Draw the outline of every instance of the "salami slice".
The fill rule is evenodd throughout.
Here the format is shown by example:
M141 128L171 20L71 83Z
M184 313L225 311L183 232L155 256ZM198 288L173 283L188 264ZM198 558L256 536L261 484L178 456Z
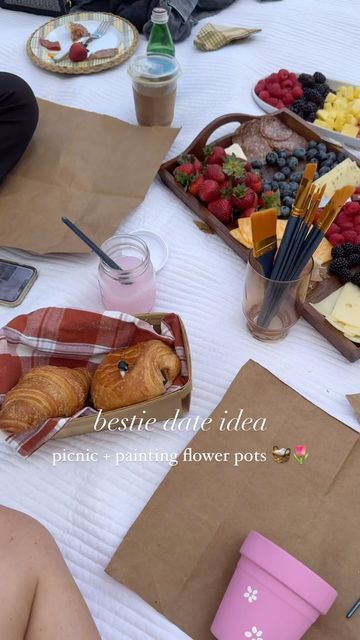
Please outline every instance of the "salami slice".
M293 132L290 128L285 125L282 121L277 118L273 116L266 116L261 119L261 134L270 141L284 141L289 139Z
M98 59L115 57L118 53L118 48L108 48L110 49L106 49L100 50L91 54L88 58L88 60Z
M51 51L59 51L61 50L61 46L59 42L57 41L52 41L41 38L40 37L39 41L41 45L42 46Z

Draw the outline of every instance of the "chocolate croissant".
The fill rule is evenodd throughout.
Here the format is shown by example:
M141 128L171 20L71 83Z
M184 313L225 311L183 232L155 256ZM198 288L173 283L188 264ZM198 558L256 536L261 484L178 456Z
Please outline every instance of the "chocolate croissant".
M95 371L91 387L91 393L93 404L96 409L108 411L138 403L162 395L180 373L180 360L170 347L158 340L151 340L109 353Z
M84 407L89 391L91 379L91 374L86 368L79 368L73 369L48 365L34 368L21 377L18 383L6 395L0 411L0 429L15 433L26 431L39 426L49 418L60 417L69 417Z

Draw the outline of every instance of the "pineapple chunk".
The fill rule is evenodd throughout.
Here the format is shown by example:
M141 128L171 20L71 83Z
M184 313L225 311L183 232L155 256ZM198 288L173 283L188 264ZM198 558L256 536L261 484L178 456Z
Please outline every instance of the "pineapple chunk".
M333 104L334 108L341 110L345 109L347 106L347 102L346 98L342 97L336 97L336 98Z
M331 129L332 128L329 124L329 123L324 121L324 120L319 119L315 119L314 122L314 124L327 129Z
M341 86L337 88L336 93L339 96L344 96L347 88L346 86Z
M325 103L326 102L327 103L333 104L336 98L336 94L331 92L327 95Z
M355 117L359 117L358 115L360 112L360 98L356 98L358 99L354 99L351 104L349 109L351 114L357 116Z
M351 124L345 124L341 130L341 133L348 135L352 137L356 137L359 131L359 129L358 127Z
M334 122L334 127L336 131L341 131L342 128L345 124L345 114L342 112L338 113Z
M356 125L357 123L357 118L355 117L350 113L349 112L346 116L346 123L353 125Z
M354 87L352 86L347 86L345 89L344 96L349 101L354 99Z
M356 98L360 98L360 86L356 86L358 87L355 87L354 93L354 97Z
M316 114L317 118L319 118L322 120L327 121L329 117L329 113L325 110L323 109L319 109Z

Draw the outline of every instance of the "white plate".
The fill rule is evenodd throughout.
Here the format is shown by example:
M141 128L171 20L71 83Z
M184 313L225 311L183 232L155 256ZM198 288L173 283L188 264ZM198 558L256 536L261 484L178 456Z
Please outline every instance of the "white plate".
M112 24L103 37L92 42L88 45L89 52L90 54L103 49L118 48L123 40L123 36ZM70 48L73 43L71 39L69 29L64 25L60 25L48 33L47 39L51 41L59 41L62 49L54 56L54 60L63 56ZM90 34L94 33L99 26L99 22L94 20L81 21L82 26L86 28ZM77 41L79 42L84 42L87 38L85 37Z
M304 121L310 128L320 136L338 145L347 146L360 150L360 138L351 137L335 131L331 131L325 128L306 121ZM263 111L270 114L278 111L276 108L263 101L255 92L255 84L252 90L252 96L254 100ZM348 84L336 80L326 79L330 89L336 90L340 86L355 86Z

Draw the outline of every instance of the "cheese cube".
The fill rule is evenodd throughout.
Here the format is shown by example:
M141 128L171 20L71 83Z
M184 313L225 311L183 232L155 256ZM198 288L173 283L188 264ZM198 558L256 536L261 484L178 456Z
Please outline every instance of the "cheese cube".
M348 135L352 137L356 137L359 131L359 129L358 127L351 124L346 124L342 127L341 132L342 134Z

